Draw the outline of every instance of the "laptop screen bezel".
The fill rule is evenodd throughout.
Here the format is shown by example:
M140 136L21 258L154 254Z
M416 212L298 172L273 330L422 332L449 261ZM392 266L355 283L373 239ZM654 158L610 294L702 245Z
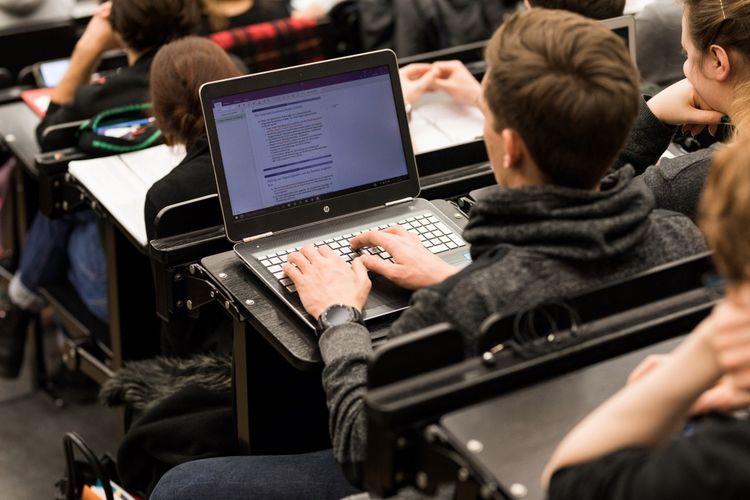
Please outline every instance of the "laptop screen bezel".
M628 28L628 39L627 48L634 65L637 65L636 34L636 30L635 19L633 15L629 14L621 16L602 20L599 21L613 31L622 28Z
M215 175L227 236L231 241L238 242L269 233L306 225L373 208L401 199L417 197L420 191L419 177L411 142L395 54L390 49L363 54L223 80L204 84L199 91ZM319 202L312 202L296 207L284 208L235 220L232 208L212 107L212 100L235 95L357 71L380 66L388 67L407 170L407 179L376 187L366 188Z

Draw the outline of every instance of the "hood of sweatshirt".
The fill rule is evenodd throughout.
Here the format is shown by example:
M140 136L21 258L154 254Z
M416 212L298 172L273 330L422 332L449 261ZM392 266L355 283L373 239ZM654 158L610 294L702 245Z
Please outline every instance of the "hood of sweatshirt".
M650 223L649 217L656 205L653 195L640 178L635 178L634 168L627 166L607 177L602 183L600 192L546 185L511 189L495 187L484 190L471 212L469 222L464 233L464 239L471 244L472 258L476 259L485 252L501 244L513 245L553 257L574 260L592 260L614 256L628 251L644 238Z

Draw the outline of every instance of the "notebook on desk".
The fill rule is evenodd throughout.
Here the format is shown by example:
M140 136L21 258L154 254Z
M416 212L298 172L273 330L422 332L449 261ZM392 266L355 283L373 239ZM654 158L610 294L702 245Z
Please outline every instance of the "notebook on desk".
M417 198L420 186L404 107L395 55L390 51L382 51L209 83L201 87L201 98L227 236L236 243L235 251L257 277L311 328L315 322L302 307L293 284L281 271L289 253L307 244L330 247L349 263L356 255L347 242L358 233L398 224L417 235L434 254L459 267L471 261L459 227L429 202ZM406 309L411 294L380 277L373 276L373 290L363 312L366 321ZM383 249L373 248L365 252L392 259Z

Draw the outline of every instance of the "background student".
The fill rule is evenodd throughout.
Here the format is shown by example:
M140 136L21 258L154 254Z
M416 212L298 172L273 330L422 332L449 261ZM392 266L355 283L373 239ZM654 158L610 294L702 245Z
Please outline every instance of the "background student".
M155 58L150 80L151 103L156 123L168 145L184 145L188 154L172 171L153 185L147 193L144 210L147 234L150 239L154 237L155 231L154 222L158 212L169 205L216 193L216 187L199 96L200 86L206 82L241 76L240 72L227 54L219 46L207 39L191 36L171 42L160 49Z
M701 205L701 226L713 250L717 267L728 281L726 298L671 355L636 371L632 382L582 421L561 443L548 465L544 480L549 487L549 500L577 499L642 500L676 498L683 500L733 500L750 496L750 421L745 417L713 414L697 421L691 430L673 438L674 431L682 426L690 413L747 408L750 404L750 233L746 230L750 220L750 141L746 138L718 154L713 164Z
M426 250L417 239L399 227L360 235L351 241L351 247L382 246L397 260L394 265L373 255L355 259L351 267L333 252L308 246L290 256L284 270L296 285L303 305L314 318L322 318L319 345L324 363L323 384L327 395L335 459L355 482L359 480L367 443L367 428L362 399L367 383L367 362L372 350L369 331L356 320L371 288L367 270L381 274L406 288L415 289L411 305L390 328L392 337L445 321L455 324L471 343L482 321L491 313L509 313L601 283L629 275L706 249L698 229L684 216L663 211L654 213L652 195L629 168L619 171L606 185L599 182L622 145L638 108L638 75L623 44L608 28L575 14L543 9L534 9L506 20L490 42L486 55L488 67L481 104L486 116L485 142L499 187L477 202L463 236L471 245L472 264L460 272ZM232 496L258 498L276 483L258 472L267 468L263 456L202 461L180 466L164 477L151 498L199 498L210 493L224 497L223 486L231 482ZM278 478L296 477L305 461L293 456L287 462L275 457ZM334 309L341 313L336 324L325 321Z
M49 107L45 116L37 128L37 136L43 151L72 146L66 143L56 143L42 137L45 130L52 125L91 118L100 112L117 107L148 102L148 76L152 60L158 48L173 39L190 34L195 30L198 19L198 8L193 0L112 0L101 5L90 21L71 54L69 67L58 85L53 90ZM115 74L91 83L91 79L104 52L119 48L125 49L129 65Z
M642 177L655 194L658 207L678 211L695 218L699 199L713 154L720 145L671 159L658 160L669 144L679 125L697 135L706 125L714 132L719 124L731 121L739 131L749 126L750 104L750 2L735 0L685 0L682 24L682 45L686 58L683 67L685 79L669 87L650 99L643 106L618 164L631 164L640 172L646 171ZM646 168L658 162L658 166Z
M481 92L481 86L461 61L438 61L432 64L417 63L402 68L401 74L405 103L413 106L425 92L444 91L462 105L478 106ZM525 0L524 4L527 9L532 7L564 10L576 13L594 19L605 19L622 16L625 6L625 0Z
M148 102L148 75L154 55L162 44L194 31L198 21L198 10L193 0L113 0L103 6L90 22L71 56L71 65L59 86L54 89L48 114L37 129L39 133L52 124L90 118L101 111L124 105ZM89 310L102 321L107 322L106 264L95 214L90 210L82 210L58 219L51 219L40 213L36 214L29 229L17 270L10 283L8 291L10 303L4 304L0 320L0 377L14 378L18 376L22 364L27 325L46 303L37 291L44 285L68 279ZM125 45L130 65L112 76L96 83L87 83L102 53L121 41Z

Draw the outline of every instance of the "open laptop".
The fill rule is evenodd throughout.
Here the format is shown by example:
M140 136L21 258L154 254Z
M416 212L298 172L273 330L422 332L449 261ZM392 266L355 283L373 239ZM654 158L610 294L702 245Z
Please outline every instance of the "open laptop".
M616 34L622 38L627 47L633 61L637 66L636 32L635 19L633 15L625 15L623 16L607 19L601 21L604 25L608 27Z
M468 247L460 237L461 229L429 202L417 198L420 188L394 52L380 51L209 83L201 87L200 95L227 235L235 244L235 251L252 271L312 328L315 322L302 308L295 288L280 268L290 253L305 245L328 246L349 262L356 256L347 243L355 234L398 224L419 237L430 250L452 264L462 267L470 262ZM373 290L363 312L366 321L406 309L411 294L381 277L373 276ZM382 249L374 248L365 251L392 260Z

